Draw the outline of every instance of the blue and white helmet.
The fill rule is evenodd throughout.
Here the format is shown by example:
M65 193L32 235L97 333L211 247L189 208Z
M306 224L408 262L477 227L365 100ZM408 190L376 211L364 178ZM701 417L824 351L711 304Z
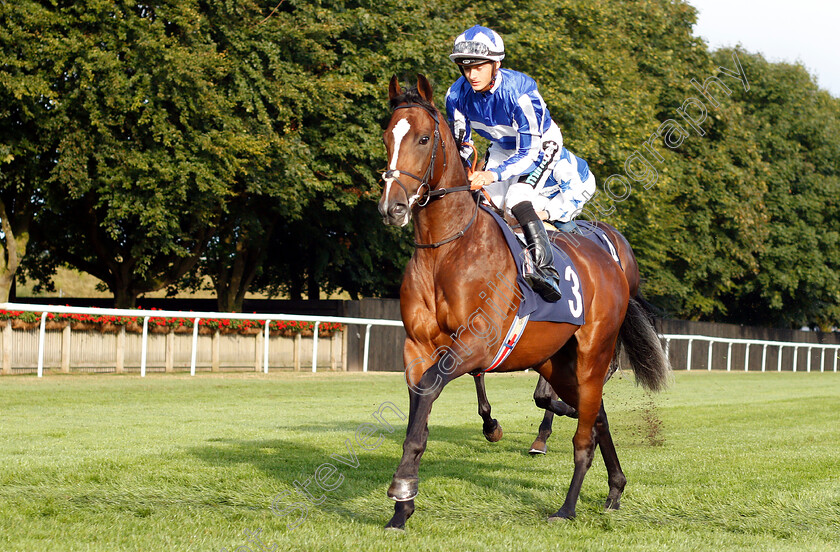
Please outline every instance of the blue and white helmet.
M464 32L455 39L450 59L459 65L466 66L476 65L490 61L501 61L505 56L503 40L499 34L488 28L476 25Z

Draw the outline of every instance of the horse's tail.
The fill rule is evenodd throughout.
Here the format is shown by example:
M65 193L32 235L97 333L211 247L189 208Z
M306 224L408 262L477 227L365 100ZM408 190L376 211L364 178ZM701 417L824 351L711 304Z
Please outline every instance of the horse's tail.
M660 391L666 387L670 379L671 368L667 357L663 349L656 330L652 306L639 295L630 299L624 321L619 332L619 344L623 345L638 384L650 391Z

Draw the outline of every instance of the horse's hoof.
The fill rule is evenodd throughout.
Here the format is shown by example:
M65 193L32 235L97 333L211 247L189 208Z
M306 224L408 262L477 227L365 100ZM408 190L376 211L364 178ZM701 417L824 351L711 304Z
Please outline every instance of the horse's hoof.
M562 508L547 518L549 522L569 520L573 520L575 517L575 511L569 512L565 512Z
M529 452L532 456L541 455L545 455L547 451L547 446L545 442L535 441L531 446Z
M612 499L608 498L605 503L604 509L607 511L611 511L620 509L620 500L616 499Z
M493 429L490 431L484 430L484 435L486 439L490 442L497 442L501 439L503 435L503 431L500 424L495 419L491 421L495 424Z
M404 532L406 521L410 518L414 511L414 504L413 500L408 500L406 501L399 501L395 503L394 510L394 514L390 520L385 526L385 530L389 532Z
M418 495L419 478L397 478L395 475L388 490L388 497L393 499L398 502L403 502L412 500Z

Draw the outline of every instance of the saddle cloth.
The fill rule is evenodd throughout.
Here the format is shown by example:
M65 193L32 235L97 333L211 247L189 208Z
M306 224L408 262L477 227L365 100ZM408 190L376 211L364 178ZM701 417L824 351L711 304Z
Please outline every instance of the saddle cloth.
M496 355L489 366L470 373L477 377L483 373L493 370L505 361L512 352L522 335L529 321L540 321L563 322L578 325L584 325L583 287L575 266L569 257L552 243L554 250L554 265L561 277L560 284L562 299L554 303L547 302L530 288L523 278L523 270L528 270L531 263L530 259L524 251L525 246L504 220L493 210L482 204L481 208L485 209L493 218L500 228L517 267L517 284L521 299L519 309ZM598 244L621 266L615 245L604 232L593 223L582 221L578 223L585 237Z
M481 205L494 219L502 231L515 262L517 269L517 282L521 297L519 309L517 314L521 318L528 317L528 321L541 321L560 322L583 326L585 319L582 282L572 261L565 253L552 244L553 249L554 265L561 277L560 284L562 299L554 303L548 302L531 289L522 276L523 272L530 263L530 259L526 260L527 255L522 244L508 225L501 217L488 207Z
M619 257L615 245L605 232L595 223L588 221L575 221L580 228L586 238L588 238L603 248L618 264L624 271L624 268Z

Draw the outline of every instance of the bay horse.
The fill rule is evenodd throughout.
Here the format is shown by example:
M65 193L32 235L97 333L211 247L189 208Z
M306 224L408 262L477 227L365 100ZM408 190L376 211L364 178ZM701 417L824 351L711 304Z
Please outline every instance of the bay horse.
M537 407L545 411L535 439L529 449L530 455L547 454L547 441L552 432L554 414L576 418L577 414L575 409L564 403L557 401L558 397L545 378L540 375L533 396ZM598 222L597 227L605 233L610 241L611 254L618 260L627 280L630 297L634 298L647 307L647 303L639 295L641 280L637 262L631 246L625 237L612 226L603 222ZM503 431L499 422L491 416L491 406L487 397L483 373L474 378L478 404L478 412L483 421L483 434L488 441L497 442L503 437ZM618 350L617 348L610 371L610 376L618 367Z
M491 214L478 206L477 194L471 193L453 136L433 102L432 85L420 74L415 88L403 91L394 76L388 90L393 113L383 135L389 165L383 175L384 185L378 208L386 225L404 226L414 219L415 252L407 264L400 291L401 316L407 333L403 353L409 397L409 417L401 459L387 493L395 502L394 513L385 528L402 529L415 509L414 501L419 489L419 464L428 440L428 420L433 404L447 383L460 376L490 367L498 348L499 330L514 323L521 296L516 286L516 265L502 232ZM655 331L640 304L630 297L627 278L612 257L592 241L584 239L573 245L569 237L554 234L554 243L572 261L577 272L566 270L566 280L572 282L573 297L562 297L572 309L584 308L586 323L582 325L529 321L516 346L495 371L506 372L534 369L545 378L564 403L576 411L578 423L574 437L574 472L565 500L549 520L573 518L583 480L599 445L607 469L609 488L605 508L618 509L626 480L619 464L602 401L602 392L619 337L626 349L637 381L652 391L663 388L668 378L668 366Z

